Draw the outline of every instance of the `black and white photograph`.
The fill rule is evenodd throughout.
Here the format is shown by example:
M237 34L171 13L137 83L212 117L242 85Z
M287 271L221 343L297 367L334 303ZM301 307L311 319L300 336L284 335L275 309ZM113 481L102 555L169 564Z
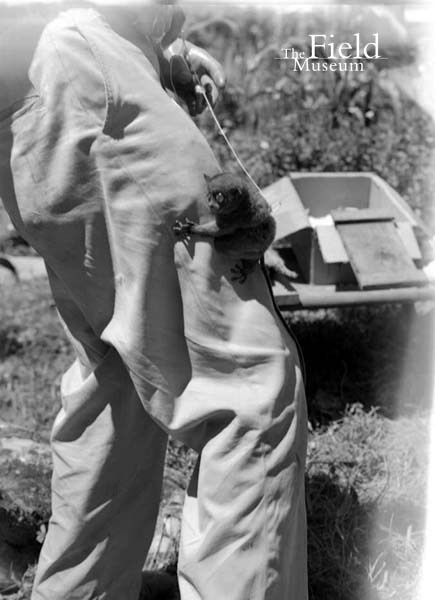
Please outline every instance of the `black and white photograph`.
M435 9L429 2L326 2L86 0L0 0L0 600L432 600L435 587L435 418L433 414L435 346Z

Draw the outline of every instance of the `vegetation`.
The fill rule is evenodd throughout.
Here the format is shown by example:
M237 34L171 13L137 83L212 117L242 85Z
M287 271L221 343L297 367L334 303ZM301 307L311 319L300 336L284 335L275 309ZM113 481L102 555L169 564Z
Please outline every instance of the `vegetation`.
M414 600L423 540L428 437L427 411L430 406L430 386L424 372L433 353L433 333L430 314L408 315L396 307L381 307L299 313L291 317L291 325L299 340L307 368L310 429L306 482L309 535L309 572L311 600ZM72 350L58 321L46 280L38 280L3 289L0 311L0 409L3 418L38 434L38 438L48 440L51 424L59 406L59 377L73 359ZM196 454L171 440L167 460L167 469L176 480L170 486L182 488L187 482ZM29 569L16 600L29 598L33 570ZM166 559L153 566L164 567L176 558L177 538L175 534ZM163 505L164 514L179 513L180 502Z
M428 438L427 416L432 400L434 342L433 335L433 305L420 304L416 311L395 306L300 312L288 319L300 344L306 365L310 429L306 481L308 520L310 600L414 600L416 593L423 540ZM284 18L266 11L195 8L186 25L188 38L209 49L223 63L229 83L216 110L219 119L240 156L258 183L263 186L292 171L375 171L402 195L431 228L435 225L433 198L435 189L433 162L435 142L435 126L427 114L399 88L391 74L412 62L418 49L398 35L397 43L381 49L389 59L358 73L300 73L291 71L284 61L275 60L282 47L306 48L307 32L331 27L322 11ZM72 350L59 323L45 280L2 288L0 302L0 407L2 418L29 429L48 441L51 424L59 406L59 377L72 360ZM194 453L171 440L167 460L167 470L180 473L176 484L183 487L195 459ZM235 164L208 113L197 119L223 165L232 168ZM356 8L334 20L335 32L345 35L355 29ZM15 599L29 598L33 572L30 568ZM176 558L177 542L175 534L165 562L151 566L163 567ZM21 254L21 244L3 249Z
M224 10L222 18L215 12L195 13L190 16L191 24L186 27L189 39L209 49L225 66L228 82L223 98L216 108L217 115L232 143L257 182L263 186L292 171L373 171L386 180L429 225L435 226L434 204L435 182L434 168L435 126L429 115L404 93L409 75L405 67L413 62L418 52L414 42L402 37L381 48L381 54L388 60L366 62L364 72L305 72L293 71L288 61L275 60L282 55L281 48L294 48L307 51L308 32L317 31L334 31L337 39L351 39L351 32L358 31L364 18L369 19L368 9L351 7L345 15L341 9L332 15L319 10L314 13L292 13L287 17L268 10ZM205 114L198 119L223 166L234 168L234 161L209 115ZM394 76L399 73L405 85L399 87Z

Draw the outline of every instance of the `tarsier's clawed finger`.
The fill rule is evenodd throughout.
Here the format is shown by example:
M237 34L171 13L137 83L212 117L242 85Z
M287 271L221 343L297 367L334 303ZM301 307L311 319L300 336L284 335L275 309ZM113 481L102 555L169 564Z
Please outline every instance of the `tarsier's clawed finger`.
M192 232L192 229L194 226L196 224L187 218L185 218L184 222L177 220L174 224L172 228L175 235L184 239L189 239Z
M237 281L241 284L242 284L246 281L248 274L248 270L242 262L241 264L237 264L232 268L230 270L233 276L231 278L232 281Z

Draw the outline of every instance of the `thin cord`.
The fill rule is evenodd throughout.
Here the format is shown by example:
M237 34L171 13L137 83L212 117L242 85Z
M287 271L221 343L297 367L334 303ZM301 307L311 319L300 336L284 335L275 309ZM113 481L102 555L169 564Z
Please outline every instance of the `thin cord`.
M260 194L264 194L262 191L243 164L236 151L229 140L222 127L208 98L203 86L198 82L197 85L199 90L203 96L220 134L224 139L226 143L240 167L257 190ZM274 209L278 208L281 204L280 200L271 203L271 208Z
M211 114L220 134L224 139L237 162L248 178L258 191L262 194L261 190L245 167L232 145L219 122L219 121L209 100L203 86L198 83L198 88L204 98L208 108Z
M242 162L227 136L218 119L204 88L201 84L198 75L192 72L192 76L196 84L197 89L199 90L203 97L215 123L220 135L222 136L238 164L249 180L261 195L262 191L250 174ZM172 75L172 64L170 63L169 73L170 75L170 80L173 91L176 93ZM277 208L282 204L279 200L271 205L272 209ZM184 55L180 55L185 61L190 71L189 64ZM185 46L185 40L182 36L183 42ZM186 53L186 49L184 49L184 53Z

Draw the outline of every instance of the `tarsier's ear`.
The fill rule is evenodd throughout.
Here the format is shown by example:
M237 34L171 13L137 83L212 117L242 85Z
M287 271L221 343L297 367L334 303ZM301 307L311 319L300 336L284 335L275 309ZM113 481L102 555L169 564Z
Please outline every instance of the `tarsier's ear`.
M213 177L211 177L204 173L203 175L206 182L208 184L212 178Z

